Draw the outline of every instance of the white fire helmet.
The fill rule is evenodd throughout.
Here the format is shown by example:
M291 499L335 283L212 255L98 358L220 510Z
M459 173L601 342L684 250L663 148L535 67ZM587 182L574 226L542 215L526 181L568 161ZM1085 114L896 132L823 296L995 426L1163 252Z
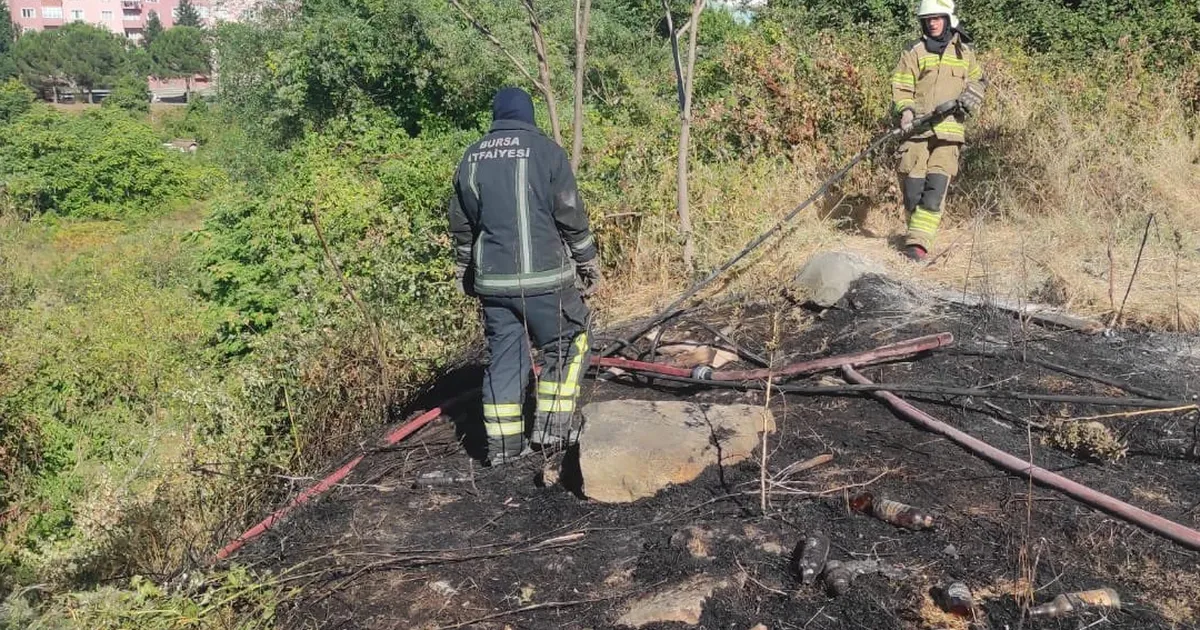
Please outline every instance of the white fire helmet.
M955 8L954 0L921 0L917 13L918 17L922 18L938 16L945 16L949 17L951 28L957 28L959 23L958 17L954 14Z

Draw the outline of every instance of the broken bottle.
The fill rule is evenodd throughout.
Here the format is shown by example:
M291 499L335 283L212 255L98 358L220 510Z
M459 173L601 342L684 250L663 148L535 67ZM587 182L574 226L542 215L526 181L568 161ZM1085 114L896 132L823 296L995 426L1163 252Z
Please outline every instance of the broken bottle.
M835 560L831 560L825 565L824 572L824 582L830 594L837 596L845 594L849 589L854 575L842 562Z
M954 582L945 589L943 595L943 609L950 613L963 618L969 618L973 616L974 603L972 594L968 586L961 582Z
M814 532L799 542L793 552L793 567L800 577L802 584L808 585L813 583L821 572L824 566L828 555L830 544L828 539L822 532Z
M855 511L869 514L879 519L899 527L914 530L919 530L932 528L933 524L932 516L915 507L902 503L884 498L877 498L869 492L864 492L850 499L850 507Z
M1060 594L1048 603L1032 608L1028 613L1033 617L1058 617L1077 611L1090 608L1107 608L1120 609L1121 603L1119 594L1111 588L1103 588L1088 591Z

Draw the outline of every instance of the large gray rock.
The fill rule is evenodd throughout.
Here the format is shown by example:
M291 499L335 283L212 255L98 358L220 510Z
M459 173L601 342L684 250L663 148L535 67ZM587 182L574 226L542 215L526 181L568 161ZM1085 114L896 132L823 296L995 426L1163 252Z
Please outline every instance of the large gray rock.
M580 443L580 463L584 493L590 498L604 502L628 502L651 496L668 485L685 483L695 479L708 466L714 464L733 465L747 458L759 444L764 423L768 434L776 429L771 411L760 406L738 405L706 405L687 402L666 402L621 400L588 404L581 412L585 423Z
M684 582L663 589L634 601L617 621L617 625L636 628L655 623L677 622L695 626L699 623L705 601L716 589L728 587L728 582L703 575L698 575Z
M822 252L811 257L801 269L795 278L794 283L807 294L812 302L823 307L832 307L843 297L853 283L865 274L879 271L878 267L863 257L848 252Z

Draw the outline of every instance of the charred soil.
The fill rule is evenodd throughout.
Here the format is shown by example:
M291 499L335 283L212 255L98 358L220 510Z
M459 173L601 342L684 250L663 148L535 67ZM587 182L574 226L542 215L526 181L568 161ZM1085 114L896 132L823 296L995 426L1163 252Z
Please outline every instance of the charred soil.
M544 463L539 455L506 468L481 468L464 454L459 442L479 422L477 397L451 410L454 422L439 421L391 449L374 451L345 483L244 550L243 557L287 574L299 590L281 625L288 628L609 628L640 599L704 575L714 585L697 622L702 628L968 628L967 621L946 615L935 605L937 589L959 580L972 589L979 609L974 628L1194 628L1200 624L1200 555L991 466L942 438L913 427L867 396L813 397L774 393L769 401L779 429L767 437L767 511L761 509L760 455L731 466L710 466L698 479L630 504L600 504L539 480ZM1194 401L1198 355L1187 338L1146 334L1086 335L1023 323L1003 313L938 304L915 290L873 276L860 281L836 308L818 312L780 298L695 309L669 329L668 337L713 342L712 334L688 320L703 321L778 365L863 349L946 330L958 339L951 349L860 371L873 381L1098 396L1129 395L1119 389L1015 359L965 354L964 350L1008 350L1101 374L1179 401ZM1120 460L1098 461L1057 448L1050 427L1128 410L1120 408L901 394L921 409L1003 450L1191 528L1200 525L1200 466L1197 413L1182 411L1098 419L1126 450ZM860 575L845 595L831 597L821 585L803 586L789 565L793 546L818 529L830 537L829 560L876 560L892 572ZM764 392L705 388L624 376L585 385L590 401L629 399L765 404ZM933 514L934 528L910 532L848 509L848 498L863 488ZM1028 619L1023 611L1063 593L1107 586L1121 594L1123 609L1085 612L1056 619ZM471 482L418 487L416 476L436 469L468 473ZM435 389L438 396L465 389L478 373L450 375ZM834 460L799 473L781 474L787 466L828 452ZM629 355L653 360L644 341ZM691 627L676 620L643 628Z

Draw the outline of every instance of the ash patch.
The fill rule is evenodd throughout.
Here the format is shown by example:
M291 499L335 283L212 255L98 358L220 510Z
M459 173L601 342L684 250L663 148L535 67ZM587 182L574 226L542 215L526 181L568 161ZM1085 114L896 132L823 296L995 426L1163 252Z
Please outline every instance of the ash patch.
M705 598L699 628L955 628L931 602L930 591L963 580L975 594L988 627L1194 628L1200 619L1200 571L1196 554L990 466L961 449L898 419L877 403L859 396L807 397L774 393L770 403L779 431L768 440L764 498L761 453L731 466L709 466L698 478L628 505L585 502L558 488L537 488L533 481L547 463L534 459L507 469L480 469L457 448L458 435L449 422L426 429L392 449L374 453L344 485L252 545L244 556L293 579L299 597L282 612L284 628L610 628L641 596L703 577L725 584ZM952 331L958 350L1012 350L1098 373L1174 398L1189 399L1199 381L1195 361L1162 349L1186 341L1127 332L1116 338L1091 337L1020 322L1003 313L947 306L884 278L866 277L835 308L815 311L782 298L701 308L676 321L671 336L711 341L709 333L687 320L700 320L748 349L783 364L874 347L925 334ZM1042 444L1040 425L1125 410L1058 403L905 395L920 408L997 447L1186 526L1200 525L1196 413L1178 412L1101 419L1129 449L1118 462L1095 463ZM875 382L1114 396L1115 388L1012 359L941 352L861 370ZM843 597L830 597L821 586L801 586L784 552L813 529L830 536L830 559L875 561L904 569L904 578L862 574ZM584 398L592 402L619 399L765 404L763 393L704 389L639 377L587 383ZM1119 611L1094 611L1055 620L1022 620L1031 596L1039 604L1058 594L1103 586L1115 587L1128 604ZM933 530L911 532L849 510L848 498L863 489L928 510L935 518ZM472 475L470 484L414 489L412 479L429 470L454 470ZM829 452L830 463L792 474L788 467ZM629 355L653 361L648 344L639 344ZM686 627L676 622L646 628Z

